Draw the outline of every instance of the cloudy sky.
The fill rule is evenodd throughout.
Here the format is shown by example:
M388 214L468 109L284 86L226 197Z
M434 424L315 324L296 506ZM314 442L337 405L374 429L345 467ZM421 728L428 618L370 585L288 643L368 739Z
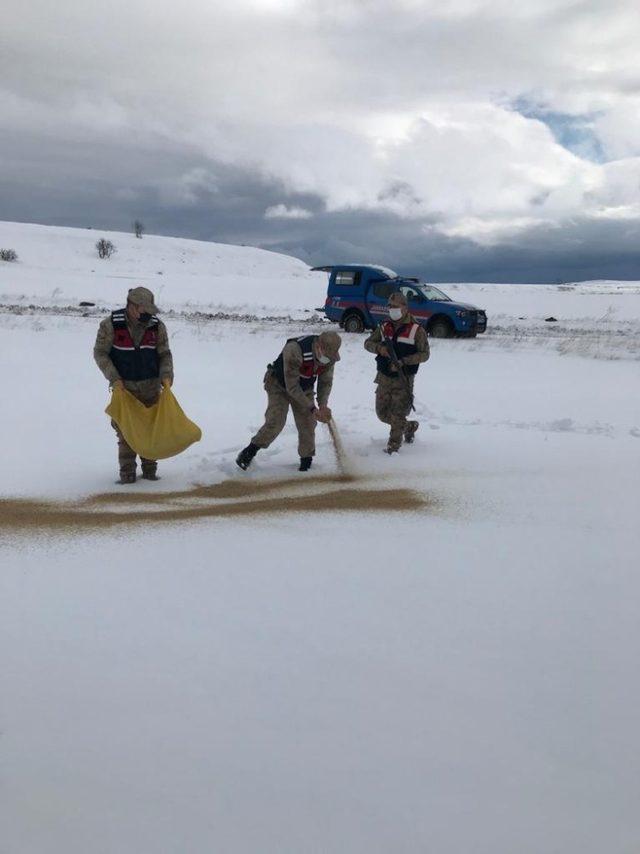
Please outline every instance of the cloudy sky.
M264 246L318 263L372 260L435 281L562 281L590 278L640 278L640 14L637 0L224 0L60 0L5 0L0 38L0 219L127 230L136 217L152 232Z

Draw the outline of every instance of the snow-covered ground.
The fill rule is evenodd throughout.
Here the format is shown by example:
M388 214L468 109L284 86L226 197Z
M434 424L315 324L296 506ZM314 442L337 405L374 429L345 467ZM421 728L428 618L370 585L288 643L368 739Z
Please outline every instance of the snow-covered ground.
M320 426L314 482L296 472L296 437L292 424L245 475L232 462L262 418L264 366L296 330L323 328L303 310L322 304L325 283L298 261L248 248L116 235L118 265L94 280L87 272L97 233L0 224L0 246L17 249L21 263L0 265L0 303L22 306L0 312L0 372L3 378L0 630L0 770L4 854L153 854L349 852L432 852L436 854L629 854L640 843L636 654L640 639L637 518L640 465L640 390L637 343L640 323L640 288L630 283L593 283L574 287L461 285L444 289L488 309L490 332L474 341L436 341L416 383L419 436L392 459L382 453L386 432L373 413L373 366L359 336L345 336L332 403L356 479L332 482L336 469L328 433ZM130 510L132 523L88 529L73 522L73 511L95 493L118 493L115 440L103 410L109 395L90 355L101 308L120 305L130 281L149 283L149 258L136 266L134 252L151 254L154 239L165 260L157 300L175 312L167 317L176 367L175 394L203 431L202 442L159 467L163 480L129 487L130 504L88 505L103 512ZM244 493L230 503L266 499L261 512L215 515L228 498L203 499L190 490L227 482ZM45 500L70 509L70 522L47 528L32 514L21 528L15 498ZM384 497L409 487L423 503L408 511L372 510L372 490ZM90 317L61 310L83 298L100 303ZM246 318L221 320L194 314L193 305ZM345 488L363 497L352 511L339 510ZM194 504L212 511L198 521L177 518ZM181 273L179 255L187 245L194 251ZM273 479L286 481L277 492L260 492ZM265 320L271 314L307 321ZM77 247L87 234L87 258Z

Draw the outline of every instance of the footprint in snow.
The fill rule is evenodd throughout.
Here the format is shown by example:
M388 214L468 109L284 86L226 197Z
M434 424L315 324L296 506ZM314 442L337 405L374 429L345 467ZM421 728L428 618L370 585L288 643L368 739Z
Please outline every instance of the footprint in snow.
M575 432L575 425L573 419L569 418L561 418L563 419L558 419L549 423L547 429L554 432Z

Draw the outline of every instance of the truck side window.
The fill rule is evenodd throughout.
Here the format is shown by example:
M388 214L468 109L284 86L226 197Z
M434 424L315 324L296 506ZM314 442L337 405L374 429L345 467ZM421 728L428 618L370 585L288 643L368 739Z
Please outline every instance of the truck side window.
M335 275L335 279L334 281L335 285L352 286L358 283L359 277L359 271L337 271Z
M393 293L394 287L387 283L375 283L372 289L375 296L382 299L387 299L392 291Z
M423 301L422 295L413 289L409 287L401 288L401 289L408 301L419 302Z

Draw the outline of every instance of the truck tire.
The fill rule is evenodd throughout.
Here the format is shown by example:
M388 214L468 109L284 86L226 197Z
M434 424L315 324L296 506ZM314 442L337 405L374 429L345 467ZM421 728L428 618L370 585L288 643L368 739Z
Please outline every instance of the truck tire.
M342 325L345 332L352 333L360 333L364 332L365 328L364 320L360 314L356 312L352 312L347 315L342 322Z
M453 328L451 322L445 317L436 317L429 325L428 331L432 338L447 338L452 336L453 332Z

